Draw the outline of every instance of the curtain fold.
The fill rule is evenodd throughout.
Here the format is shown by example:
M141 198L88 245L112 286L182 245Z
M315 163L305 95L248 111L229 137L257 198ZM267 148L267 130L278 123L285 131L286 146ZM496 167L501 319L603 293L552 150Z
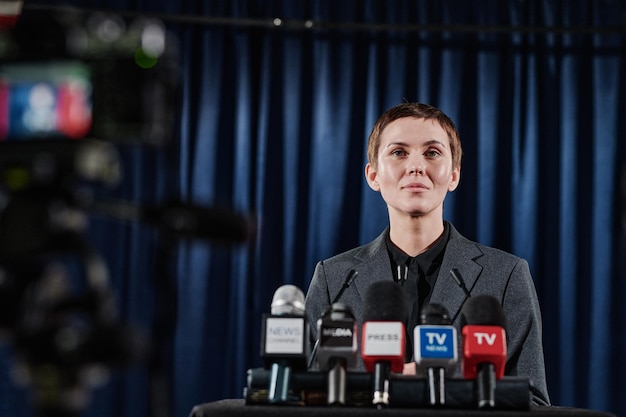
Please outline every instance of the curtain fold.
M259 355L261 316L269 311L272 294L281 284L293 283L306 292L316 262L375 238L387 224L386 207L364 180L367 138L379 113L405 100L426 102L438 106L456 122L464 150L459 188L446 199L444 215L467 237L528 259L542 308L549 393L554 404L626 413L623 385L626 307L622 300L625 289L626 143L625 131L626 93L625 31L608 31L621 27L626 8L620 1L459 1L308 0L303 2L246 0L214 2L118 1L115 6L133 12L168 12L161 17L179 40L182 96L175 142L152 153L129 149L125 164L130 167L117 196L137 201L155 201L172 195L198 204L224 207L256 217L256 234L249 243L232 245L192 240L174 242L168 271L157 271L159 235L143 225L98 219L90 234L109 261L123 316L143 324L151 334L162 299L155 298L153 275L170 271L175 289L169 293L176 320L165 370L169 378L172 415L187 415L194 404L241 396L248 368L262 366ZM139 366L116 374L108 386L95 392L87 416L148 416L151 390L146 372ZM23 392L2 382L0 408L23 412ZM10 352L0 352L3 378L8 378ZM107 2L82 1L80 7L111 8ZM232 18L231 24L203 23L202 18Z

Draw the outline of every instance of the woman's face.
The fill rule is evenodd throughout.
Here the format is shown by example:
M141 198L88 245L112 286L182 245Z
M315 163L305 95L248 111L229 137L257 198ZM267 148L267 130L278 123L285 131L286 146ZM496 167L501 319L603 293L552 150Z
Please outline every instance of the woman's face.
M382 131L376 167L368 163L366 167L366 176L368 183L373 190L380 192L388 207L391 217L395 213L409 215L413 217L439 213L440 218L443 214L443 202L448 191L456 190L460 177L460 167L453 168L449 139L447 134L436 121L409 117L394 120Z

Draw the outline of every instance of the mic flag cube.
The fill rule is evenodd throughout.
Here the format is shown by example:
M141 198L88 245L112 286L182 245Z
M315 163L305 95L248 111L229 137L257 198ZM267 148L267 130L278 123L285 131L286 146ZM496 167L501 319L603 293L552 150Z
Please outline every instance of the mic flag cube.
M368 372L372 372L376 363L382 361L386 361L390 363L391 371L398 373L402 372L404 364L405 348L405 330L403 322L383 321L368 321L363 324L362 331L362 358Z
M420 325L415 327L414 331L415 349L415 359L418 366L424 368L433 367L446 369L448 372L452 372L458 360L458 355L456 330L453 326L439 325Z
M296 367L305 367L307 355L307 351L308 343L306 343L306 321L303 316L265 315L263 322L262 334L264 335L264 343L262 343L262 356L265 361L270 362L276 359L289 359L294 361L294 365L301 365Z
M496 379L503 378L507 353L506 336L504 328L497 326L466 325L462 330L463 340L463 349L464 359L462 364L463 374L465 378L472 379L477 377L478 365L485 363L490 363L494 365Z

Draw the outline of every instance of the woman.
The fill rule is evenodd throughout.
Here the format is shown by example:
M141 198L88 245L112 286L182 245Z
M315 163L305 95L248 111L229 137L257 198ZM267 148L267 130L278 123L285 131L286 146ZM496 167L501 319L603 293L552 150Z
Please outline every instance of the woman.
M549 405L542 342L541 315L536 292L527 261L508 253L467 240L451 224L443 219L443 205L447 193L455 190L459 184L462 150L458 132L449 117L435 107L419 103L403 103L388 110L380 116L370 135L365 176L370 187L381 194L388 207L389 226L372 242L318 263L306 296L306 311L312 326L312 341L318 340L315 323L337 295L351 271L357 271L357 277L341 296L341 302L351 307L359 324L362 317L363 297L370 283L381 280L395 280L404 287L410 311L407 332L411 337L422 307L430 302L445 306L460 335L459 313L467 295L450 275L450 271L458 270L471 294L488 294L499 299L508 320L507 335L508 350L505 375L528 377L533 385L533 402L538 405ZM415 373L415 364L408 356L404 371L408 374ZM407 352L413 352L409 336Z

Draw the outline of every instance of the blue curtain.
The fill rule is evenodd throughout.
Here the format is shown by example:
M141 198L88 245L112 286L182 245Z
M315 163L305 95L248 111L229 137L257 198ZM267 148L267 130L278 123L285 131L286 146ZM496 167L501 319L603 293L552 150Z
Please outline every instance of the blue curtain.
M460 187L446 200L445 215L467 237L514 253L529 260L542 306L548 385L553 404L626 413L623 385L626 309L622 299L626 291L626 121L625 3L618 1L401 1L363 0L253 1L91 1L74 2L81 7L159 14L179 41L182 96L175 142L157 150L123 149L126 176L117 196L134 201L155 201L173 195L198 204L229 206L233 211L253 214L257 221L256 236L247 244L228 245L192 240L168 242L162 255L163 237L145 225L95 217L90 236L108 259L123 317L154 333L164 303L175 322L169 339L160 340L171 397L171 415L186 415L195 404L242 395L247 369L260 366L259 349L261 316L268 311L274 290L288 282L306 290L317 261L375 238L388 222L382 198L368 188L363 176L368 133L380 112L404 100L428 102L441 108L457 123L464 149ZM150 373L139 365L116 373L106 387L94 390L87 416L145 416L150 411ZM27 394L8 383L8 370L0 384L3 408L24 413ZM159 296L155 277L164 274L173 280L166 297ZM0 356L8 369L12 352Z

